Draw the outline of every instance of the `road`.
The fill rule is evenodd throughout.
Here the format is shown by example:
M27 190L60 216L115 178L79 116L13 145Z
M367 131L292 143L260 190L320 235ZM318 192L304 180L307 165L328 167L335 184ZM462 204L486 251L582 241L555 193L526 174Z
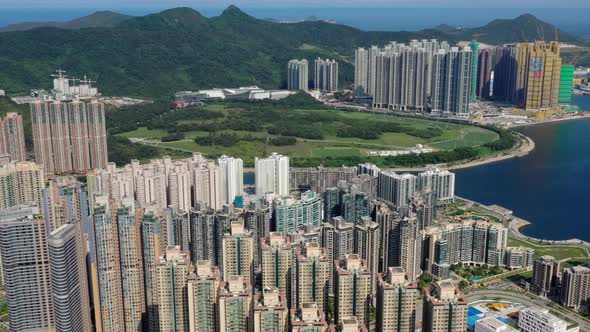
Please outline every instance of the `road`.
M498 299L507 300L519 303L529 307L545 309L550 309L555 314L561 318L579 325L580 327L580 331L590 331L590 320L579 315L572 310L558 305L547 299L529 293L521 292L509 291L501 289L477 289L475 290L469 290L464 292L464 297L469 303L482 300L488 300L492 301Z

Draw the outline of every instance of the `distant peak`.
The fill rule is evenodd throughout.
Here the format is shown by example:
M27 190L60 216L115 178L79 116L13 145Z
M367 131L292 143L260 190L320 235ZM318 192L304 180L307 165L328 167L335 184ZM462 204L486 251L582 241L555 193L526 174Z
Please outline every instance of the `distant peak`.
M91 15L104 14L119 14L121 13L113 12L115 11L105 10L99 10L101 11L96 11Z
M176 8L168 9L161 12L160 14L171 15L185 14L189 14L197 16L201 16L201 14L196 10L192 8L188 7L178 7Z
M535 16L529 13L525 13L517 17L515 20L539 20Z
M239 8L236 6L232 4L225 9L221 15L221 17L241 17L241 16L245 17L249 17L249 15L244 12Z

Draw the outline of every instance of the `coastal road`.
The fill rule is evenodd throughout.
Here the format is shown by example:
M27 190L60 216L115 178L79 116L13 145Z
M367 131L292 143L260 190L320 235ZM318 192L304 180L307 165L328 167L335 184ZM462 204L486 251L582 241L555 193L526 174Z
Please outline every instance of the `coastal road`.
M530 293L510 291L501 289L477 289L463 292L464 297L469 303L482 300L492 301L497 300L506 300L519 303L529 307L544 309L549 309L561 318L579 325L580 327L580 331L590 331L590 320L579 315L572 310L558 305L547 299L534 295Z

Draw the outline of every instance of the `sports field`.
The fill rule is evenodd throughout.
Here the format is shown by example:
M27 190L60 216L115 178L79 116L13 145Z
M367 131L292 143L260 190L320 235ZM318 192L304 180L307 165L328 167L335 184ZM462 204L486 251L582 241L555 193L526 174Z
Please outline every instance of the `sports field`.
M189 152L198 151L212 157L224 154L242 158L251 165L255 156L264 156L272 152L277 152L297 158L322 158L361 157L368 156L368 151L399 151L414 148L418 144L438 150L449 150L461 147L474 147L496 140L498 135L494 132L482 128L428 120L362 112L351 112L328 109L292 109L284 111L243 109L230 105L215 104L203 106L203 119L199 115L199 111L174 119L177 130L182 132L184 137L176 141L162 143L161 139L169 135L171 130L141 127L135 130L120 135L148 144L176 149ZM214 137L220 141L224 138L231 137L233 142L218 144L194 140L198 138ZM273 144L272 139L278 137L288 137L294 140L289 144Z

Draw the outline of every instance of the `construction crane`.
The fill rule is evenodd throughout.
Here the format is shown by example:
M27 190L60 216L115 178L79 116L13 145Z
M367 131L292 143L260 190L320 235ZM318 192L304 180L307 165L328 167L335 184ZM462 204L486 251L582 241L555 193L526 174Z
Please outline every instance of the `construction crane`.
M96 83L97 82L89 79L88 79L86 75L84 75L83 79L79 80L81 82L79 83L88 84L90 87L92 83Z
M58 74L51 74L52 77L63 78L67 77L64 74L67 72L65 71L60 68L61 69L56 70L56 73Z

